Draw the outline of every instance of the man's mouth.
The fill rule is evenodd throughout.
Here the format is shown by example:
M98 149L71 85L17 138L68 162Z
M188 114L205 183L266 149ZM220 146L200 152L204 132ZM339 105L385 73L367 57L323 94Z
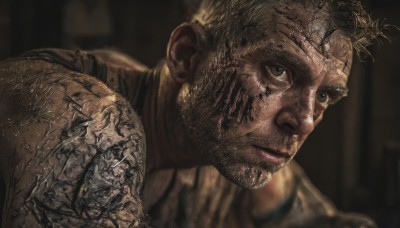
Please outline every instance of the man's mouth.
M280 165L285 162L291 157L290 153L263 147L255 145L252 145L252 146L257 154L262 160L274 165Z

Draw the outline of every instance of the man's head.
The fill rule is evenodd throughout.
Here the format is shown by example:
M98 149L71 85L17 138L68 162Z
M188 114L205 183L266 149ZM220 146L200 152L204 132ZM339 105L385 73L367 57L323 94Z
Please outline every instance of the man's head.
M204 0L193 18L193 22L184 24L177 28L172 35L167 53L167 61L172 77L182 85L178 98L179 115L182 126L185 131L185 139L198 148L202 156L216 166L223 175L239 185L250 188L259 188L270 180L272 174L291 160L305 140L322 119L324 111L347 94L346 86L351 67L353 47L359 54L379 33L375 23L371 21L357 1L303 0Z

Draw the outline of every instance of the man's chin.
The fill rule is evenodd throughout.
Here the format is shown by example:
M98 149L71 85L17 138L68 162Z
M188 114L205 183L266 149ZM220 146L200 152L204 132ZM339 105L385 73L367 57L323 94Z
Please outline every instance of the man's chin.
M262 187L266 184L271 180L273 173L277 170L273 169L269 170L264 168L251 166L243 164L238 164L230 165L224 164L214 165L224 177L225 176L229 180L238 185L244 188L251 189L257 189Z

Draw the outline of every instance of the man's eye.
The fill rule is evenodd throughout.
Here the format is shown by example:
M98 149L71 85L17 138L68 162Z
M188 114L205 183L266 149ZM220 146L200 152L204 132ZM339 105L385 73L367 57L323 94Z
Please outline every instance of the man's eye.
M283 81L287 80L288 76L288 74L286 70L282 66L278 65L266 65L266 69L271 76L279 80L279 81Z
M327 92L323 91L318 91L316 95L316 100L317 98L318 102L322 103L326 103L329 99L329 94Z

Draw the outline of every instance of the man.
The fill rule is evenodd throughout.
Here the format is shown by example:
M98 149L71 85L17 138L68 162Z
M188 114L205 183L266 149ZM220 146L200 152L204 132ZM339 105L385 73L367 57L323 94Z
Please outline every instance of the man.
M379 27L365 12L358 1L299 1L295 0L263 1L203 0L191 21L178 26L172 34L168 46L166 60L151 70L122 54L103 50L89 52L52 49L36 50L2 63L0 73L1 104L0 108L1 130L0 139L2 158L1 173L8 187L2 222L4 227L144 227L150 224L161 227L247 227L374 226L373 222L361 216L340 213L311 185L295 163L287 166L307 137L321 120L325 110L348 94L346 86L352 62L353 49L359 54L380 34Z

